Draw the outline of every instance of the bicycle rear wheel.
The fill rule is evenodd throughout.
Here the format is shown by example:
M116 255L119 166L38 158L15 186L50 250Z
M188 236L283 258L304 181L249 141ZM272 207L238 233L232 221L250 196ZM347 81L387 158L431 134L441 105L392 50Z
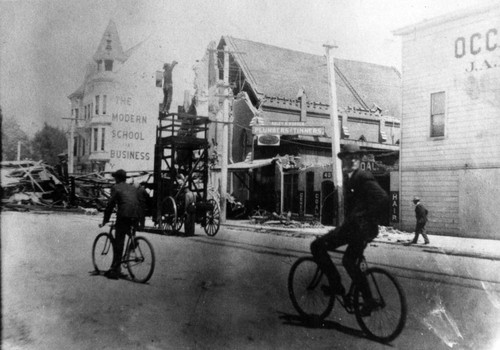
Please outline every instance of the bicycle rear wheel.
M125 260L127 264L127 268L132 280L141 283L146 283L151 277L154 271L155 265L155 256L153 248L150 242L144 237L134 237L135 242L130 242Z
M358 288L354 292L354 308L357 321L363 331L376 340L383 342L389 342L395 339L402 331L405 325L407 314L407 307L406 298L403 289L395 278L385 270L378 268L368 268L365 273L376 305L368 316L363 316L361 311L363 307L363 298Z
M291 267L288 278L288 290L290 298L294 307L302 317L318 316L321 320L328 316L332 310L335 299L333 295L326 295L325 290L329 290L329 283L326 276L319 267L313 257L301 257Z
M112 262L114 253L113 248L113 239L111 235L105 232L101 232L103 233L98 234L93 243L92 252L92 259L95 271L98 272L103 272L108 271L111 267Z

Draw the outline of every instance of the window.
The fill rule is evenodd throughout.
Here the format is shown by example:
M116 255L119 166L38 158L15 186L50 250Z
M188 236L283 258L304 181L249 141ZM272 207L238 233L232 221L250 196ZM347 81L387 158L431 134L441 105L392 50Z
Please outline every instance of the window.
M75 118L78 119L79 117L79 109L77 109L79 108L75 109Z
M97 151L98 149L98 130L99 129L95 128L93 130L93 141L94 145L93 147L94 151Z
M97 68L98 72L101 71L102 71L103 62L102 60L98 60L97 63Z
M73 148L73 156L78 156L77 150L78 142L77 143L78 139L77 137L74 137L73 143L74 141Z
M104 151L105 149L105 128L102 128L101 143L101 151Z
M112 71L113 69L113 60L105 60L105 71Z
M82 141L82 156L86 155L85 154L85 138L83 138Z
M87 106L84 106L84 119L87 119Z
M106 114L107 97L107 96L108 95L103 95L103 102L102 113L103 115Z
M445 92L440 92L431 94L431 124L430 137L440 137L444 136L445 122Z
M89 110L89 117L90 119L93 115L93 111L94 105L93 101L90 105Z
M95 97L95 114L98 115L99 115L99 97L101 96L97 95Z

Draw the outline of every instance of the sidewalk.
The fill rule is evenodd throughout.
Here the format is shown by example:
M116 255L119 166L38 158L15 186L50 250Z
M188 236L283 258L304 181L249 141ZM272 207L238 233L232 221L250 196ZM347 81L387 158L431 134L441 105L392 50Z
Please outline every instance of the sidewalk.
M477 258L493 260L500 260L500 240L482 239L467 238L447 236L440 236L429 234L430 245L423 245L423 238L419 236L419 244L411 245L411 249L419 249L424 252ZM324 234L333 228L328 226L309 227L305 226L299 227L287 227L282 224L255 224L248 220L226 220L224 226L234 228L279 234L290 237L310 239ZM413 239L414 233L403 232L389 227L382 227L378 236L373 242L381 244L399 245L403 248L409 248L405 245Z

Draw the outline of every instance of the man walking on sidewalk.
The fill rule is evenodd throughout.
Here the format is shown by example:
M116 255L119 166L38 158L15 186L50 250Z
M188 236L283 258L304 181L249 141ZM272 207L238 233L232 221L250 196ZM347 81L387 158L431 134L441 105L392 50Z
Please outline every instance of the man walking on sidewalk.
M420 233L424 239L424 244L430 244L426 231L425 226L427 222L428 211L420 201L420 198L414 196L413 202L415 206L416 222L415 235L413 239L410 243L412 244L416 244L418 240Z

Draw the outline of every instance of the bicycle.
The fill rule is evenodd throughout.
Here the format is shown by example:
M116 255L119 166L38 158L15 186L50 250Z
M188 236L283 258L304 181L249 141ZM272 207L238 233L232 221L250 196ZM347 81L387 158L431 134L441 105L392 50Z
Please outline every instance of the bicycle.
M407 304L404 292L398 281L386 270L376 267L369 268L363 255L358 262L362 272L366 275L375 303L367 314L362 295L356 284L352 281L347 294L343 296L331 294L328 279L312 256L306 256L298 259L291 267L288 278L288 292L294 307L303 318L322 321L331 313L335 300L350 314L354 313L357 321L363 331L371 338L384 343L394 340L402 331L406 323L407 311Z
M128 271L132 280L141 283L146 283L151 277L154 271L155 265L155 256L152 244L144 237L140 236L136 236L136 228L133 227L126 240L124 252L120 262ZM109 232L102 232L97 235L93 243L92 254L93 263L96 274L104 273L110 269L113 259L114 252L113 249L115 222L110 220L110 228Z

